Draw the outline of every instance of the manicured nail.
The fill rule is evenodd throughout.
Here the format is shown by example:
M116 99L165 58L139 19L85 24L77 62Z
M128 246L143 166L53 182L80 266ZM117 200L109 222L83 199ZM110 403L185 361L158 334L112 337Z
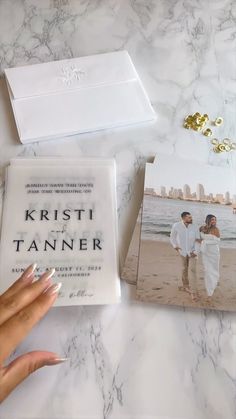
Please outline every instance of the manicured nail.
M29 266L27 268L24 272L22 276L22 279L25 280L29 279L33 274L37 266L37 264L35 263L33 264L32 264Z
M54 274L55 273L55 269L53 269L55 268L51 269L47 271L42 275L41 276L39 279L39 281L46 283L48 283L50 279Z
M58 293L62 285L62 283L58 283L51 285L45 292L46 294L51 295Z
M46 365L50 366L51 365L56 365L62 363L63 363L69 360L71 358L52 358L54 359L49 359L46 364Z

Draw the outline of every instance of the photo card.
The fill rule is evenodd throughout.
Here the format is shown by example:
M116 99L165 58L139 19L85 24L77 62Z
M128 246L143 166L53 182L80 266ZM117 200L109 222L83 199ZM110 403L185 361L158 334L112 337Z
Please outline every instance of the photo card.
M179 158L175 155L158 155L155 164L146 164L144 192L138 265L137 298L141 300L186 307L207 308L231 311L236 310L236 179L235 172L232 167L218 167Z

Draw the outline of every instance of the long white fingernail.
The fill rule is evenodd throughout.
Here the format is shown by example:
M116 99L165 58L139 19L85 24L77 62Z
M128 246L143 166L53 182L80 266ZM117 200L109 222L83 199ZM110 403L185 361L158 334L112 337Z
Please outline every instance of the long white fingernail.
M47 271L42 275L41 276L39 279L39 281L46 283L49 282L50 278L54 275L55 271L54 267L53 269L51 269Z
M58 283L51 285L45 292L46 294L51 295L58 293L62 285L62 283Z
M57 357L59 358L53 358L48 360L46 365L56 365L62 363L63 363L69 360L71 358L61 358Z
M27 268L24 272L22 276L22 279L28 279L34 272L37 266L37 263L33 263L35 264L32 264L28 267Z
M50 269L48 272L46 272L47 277L50 278L54 275L55 271L55 268Z

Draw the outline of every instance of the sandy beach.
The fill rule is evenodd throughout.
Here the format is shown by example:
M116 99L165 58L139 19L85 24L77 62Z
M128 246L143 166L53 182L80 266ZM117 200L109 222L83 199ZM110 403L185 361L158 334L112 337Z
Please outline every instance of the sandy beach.
M140 251L142 259L146 263L139 263L139 278L137 288L137 296L140 300L156 302L163 304L174 305L196 308L208 308L231 311L236 311L236 249L221 248L220 275L220 281L215 291L210 304L206 301L207 297L204 284L203 267L201 260L201 256L198 257L197 268L197 285L200 297L199 301L193 303L189 294L178 290L178 286L182 285L181 278L181 271L180 258L176 252L169 243L159 241L143 240L141 244ZM136 228L130 248L127 257L126 263L123 271L122 278L134 282L137 271L138 254L139 228Z

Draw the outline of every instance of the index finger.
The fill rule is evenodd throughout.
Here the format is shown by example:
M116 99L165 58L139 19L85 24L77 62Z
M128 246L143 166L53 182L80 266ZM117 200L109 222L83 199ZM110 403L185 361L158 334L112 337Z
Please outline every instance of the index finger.
M1 345L0 350L0 365L8 357L15 348L26 336L33 327L47 312L53 304L57 297L58 292L61 287L61 283L59 283L51 286L43 293L30 304L21 310L7 321L0 326L0 342L4 342L4 345Z

